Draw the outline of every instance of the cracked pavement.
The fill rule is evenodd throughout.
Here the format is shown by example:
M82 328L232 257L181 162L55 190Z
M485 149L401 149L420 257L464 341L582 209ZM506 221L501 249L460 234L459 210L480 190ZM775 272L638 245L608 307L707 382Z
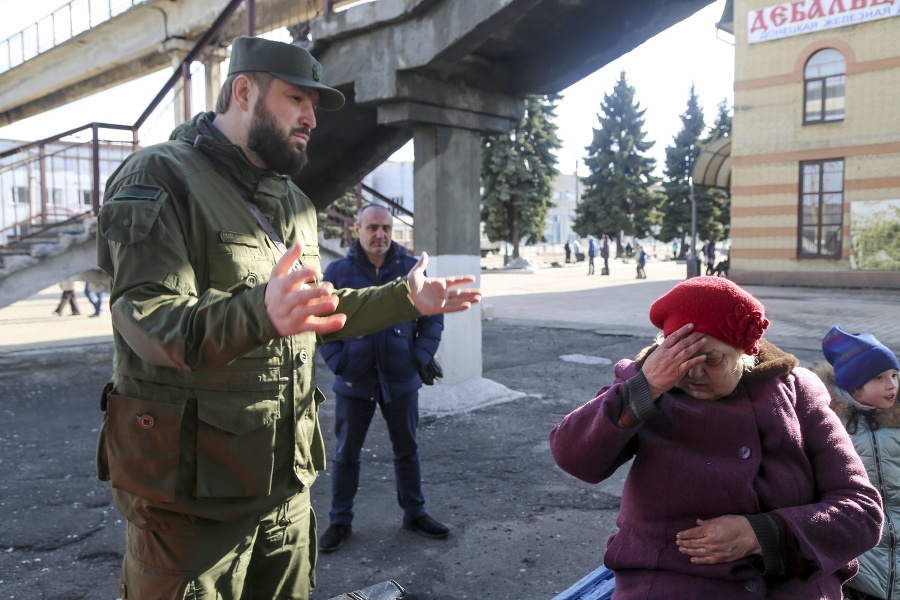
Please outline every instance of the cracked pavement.
M402 514L396 503L390 446L382 420L375 418L365 448L353 535L339 552L320 556L313 600L324 600L392 577L422 599L453 600L488 597L495 600L550 599L599 564L606 536L611 532L619 500L616 480L593 486L578 481L557 469L550 458L547 433L565 414L588 399L611 377L611 367L562 361L559 357L573 352L616 359L634 354L647 340L625 336L607 336L584 330L557 329L484 321L484 376L529 395L515 401L450 416L422 416L419 435L424 487L429 513L453 528L447 540L431 540L401 529ZM110 375L112 344L96 344L75 349L8 355L0 377L3 417L0 422L0 588L3 599L114 600L117 596L117 578L124 542L124 523L112 503L107 485L96 480L93 462L99 420L98 393ZM326 470L313 487L313 502L323 531L330 506L330 475ZM331 454L333 447L333 404L326 401L320 414ZM331 372L318 360L319 384L330 398Z

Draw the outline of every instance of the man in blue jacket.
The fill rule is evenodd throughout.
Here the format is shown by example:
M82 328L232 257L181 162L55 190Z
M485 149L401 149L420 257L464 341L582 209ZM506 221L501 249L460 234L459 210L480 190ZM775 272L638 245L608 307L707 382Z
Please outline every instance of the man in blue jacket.
M386 423L393 449L397 500L404 513L403 527L431 538L444 538L450 530L427 514L422 490L416 432L418 420L418 391L424 379L433 384L434 368L431 363L440 342L444 316L436 315L401 323L373 334L324 344L320 353L334 374L336 450L332 466L332 503L329 526L320 539L319 549L325 553L337 550L351 534L352 508L359 481L361 450L377 404ZM324 279L336 287L357 289L385 283L406 275L417 261L391 239L393 218L384 206L369 204L360 209L355 226L357 238L346 257L330 263L324 273Z
M600 255L604 262L601 274L607 276L610 274L609 269L609 263L610 247L609 240L608 236L604 234L601 240L600 251Z
M588 274L594 274L594 259L597 254L597 243L594 236L589 237L588 254L589 260L588 269Z

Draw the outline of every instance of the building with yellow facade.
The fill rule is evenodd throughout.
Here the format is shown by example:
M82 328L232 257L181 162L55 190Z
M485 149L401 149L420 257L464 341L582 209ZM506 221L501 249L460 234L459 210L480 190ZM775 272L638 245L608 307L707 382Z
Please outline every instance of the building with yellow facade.
M731 176L731 277L739 282L749 284L900 288L900 0L802 0L774 5L771 0L732 0L719 26L733 33L735 46L734 112L730 154Z

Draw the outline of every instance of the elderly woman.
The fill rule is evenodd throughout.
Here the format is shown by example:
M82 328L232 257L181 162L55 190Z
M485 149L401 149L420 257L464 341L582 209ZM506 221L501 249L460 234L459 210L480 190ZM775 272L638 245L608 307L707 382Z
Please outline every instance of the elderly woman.
M878 542L883 516L878 495L840 422L828 408L829 394L816 375L798 365L798 359L760 338L769 324L761 302L727 279L704 275L680 283L651 305L650 320L665 336L640 353L636 361L622 360L615 367L615 382L565 418L550 434L551 451L560 468L589 483L601 482L633 457L625 483L617 523L619 531L609 537L604 562L617 575L613 600L648 599L841 599L841 584L857 573L855 557Z

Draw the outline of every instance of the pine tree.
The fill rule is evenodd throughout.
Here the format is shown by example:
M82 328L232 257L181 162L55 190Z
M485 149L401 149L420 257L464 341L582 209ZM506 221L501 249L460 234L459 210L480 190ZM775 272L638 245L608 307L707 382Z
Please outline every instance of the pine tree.
M730 136L732 129L732 118L731 111L728 105L728 100L726 97L717 105L718 111L713 124L706 138L703 140L705 144L722 137Z
M701 150L700 139L705 128L704 115L693 83L690 89L686 111L681 114L682 128L674 137L673 144L665 149L666 157L664 187L666 198L662 207L663 220L659 235L660 239L666 241L678 240L680 249L680 257L687 253L688 246L685 242L691 233L692 206L690 197L691 191L691 178L694 167ZM700 212L698 203L698 221Z
M718 112L713 127L704 135L705 126L703 112L693 84L690 90L686 111L681 115L682 128L673 140L673 145L666 148L666 161L664 186L666 198L663 208L664 217L659 236L662 240L679 240L681 257L690 251L691 217L691 179L695 165L703 149L714 140L730 133L731 119L726 99L718 105ZM698 241L713 238L718 241L728 236L730 217L730 204L727 191L698 185L694 185L694 195L697 211L697 220L696 224Z
M719 188L700 186L695 185L695 192L698 214L698 235L700 239L705 240L711 237L719 241L730 236L730 190ZM713 125L701 142L701 150L719 138L730 136L732 127L732 118L727 99L723 99L717 106L718 110Z
M709 229L703 232L708 237L714 237L719 240L729 237L731 233L731 189L701 187L699 196L704 205L710 207L715 216L715 220L709 223ZM718 105L718 112L709 132L702 142L704 149L719 138L731 136L731 110L728 106L728 99L724 98Z
M635 89L628 84L623 70L611 94L605 94L598 117L600 128L594 128L593 142L588 146L584 163L591 173L582 180L586 189L576 210L576 219L573 229L581 236L605 234L616 241L618 255L622 253L623 240L621 235L645 237L658 220L659 195L649 189L660 180L651 174L656 166L656 160L645 155L655 142L646 140L644 111L635 100Z
M484 137L481 174L483 190L481 216L488 239L492 241L505 241L513 244L513 257L519 257L520 243L533 244L543 241L548 210L552 207L552 182L558 173L556 151L561 145L556 132L558 128L553 122L558 95L526 99L524 119L508 133Z

